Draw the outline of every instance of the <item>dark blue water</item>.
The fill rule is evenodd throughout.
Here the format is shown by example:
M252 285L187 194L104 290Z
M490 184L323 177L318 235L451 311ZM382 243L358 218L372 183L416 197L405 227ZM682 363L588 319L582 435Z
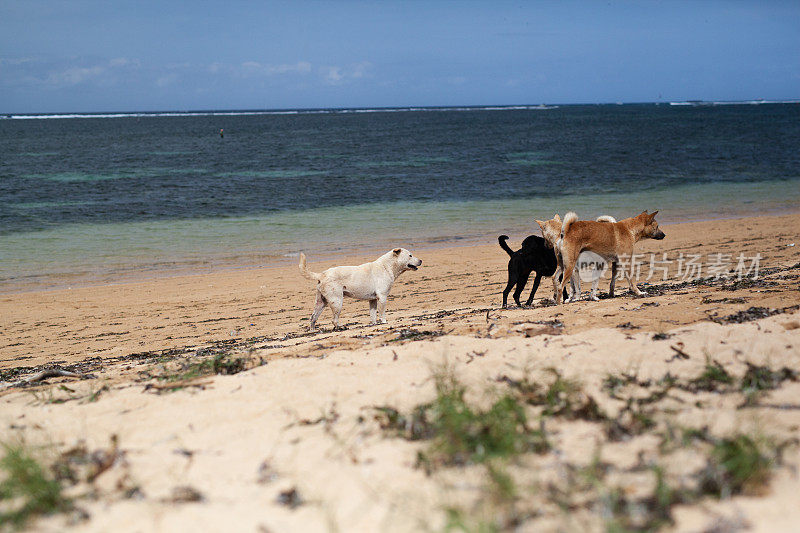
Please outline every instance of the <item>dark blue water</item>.
M254 216L285 211L375 202L495 200L556 197L560 195L644 191L684 184L794 180L800 177L800 104L683 107L647 105L563 106L555 109L430 111L193 116L0 120L0 235L28 232L78 223L113 223L161 220Z

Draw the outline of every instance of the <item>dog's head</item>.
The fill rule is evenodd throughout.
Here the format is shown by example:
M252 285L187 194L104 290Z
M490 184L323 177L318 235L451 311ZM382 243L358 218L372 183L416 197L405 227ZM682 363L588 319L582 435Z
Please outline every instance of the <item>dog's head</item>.
M544 237L547 247L553 248L554 244L559 240L562 223L560 216L556 213L552 219L546 221L534 220L540 227L542 231L542 236Z
M637 217L641 219L644 228L641 233L641 238L649 238L657 240L661 240L665 238L664 232L659 229L658 224L655 220L655 216L659 212L657 211L649 215L646 210Z
M392 255L401 272L407 270L417 270L422 263L422 260L413 256L411 252L403 248L397 248L392 251Z

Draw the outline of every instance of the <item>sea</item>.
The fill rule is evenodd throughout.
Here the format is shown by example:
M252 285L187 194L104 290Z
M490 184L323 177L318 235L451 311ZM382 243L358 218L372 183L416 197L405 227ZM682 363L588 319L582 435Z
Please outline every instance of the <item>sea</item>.
M496 242L498 234L509 234L512 243L540 230L534 221L575 210L582 219L608 214L621 218L657 209L660 224L798 211L800 204L800 103L756 103L735 105L651 104L223 111L189 111L134 113L0 115L0 292L47 289L185 273L288 264L303 250L313 262L344 254L376 255L397 245L417 250L440 246Z

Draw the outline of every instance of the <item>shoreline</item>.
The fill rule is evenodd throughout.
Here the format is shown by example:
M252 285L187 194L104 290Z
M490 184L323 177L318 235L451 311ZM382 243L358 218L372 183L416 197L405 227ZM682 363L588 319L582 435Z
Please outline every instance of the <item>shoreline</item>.
M174 267L158 267L154 265L145 265L139 270L129 268L123 272L116 270L87 275L79 273L45 274L41 276L42 280L32 282L0 283L0 296L28 293L57 291L84 288L121 285L166 279L241 271L282 268L296 265L298 251L280 256L269 255L263 256L272 259L265 262L248 262L224 261L206 263L198 267L184 266L190 263L196 263L200 260L182 262L176 261ZM445 249L487 245L496 242L497 235L488 233L455 239L451 237L430 237L434 242L422 242L411 250L435 251ZM384 248L374 244L361 247L343 248L334 252L325 252L313 258L315 262L334 262L352 257L368 257L371 252L378 255L393 246L409 247L404 243L387 243ZM680 222L671 221L659 224L664 227L684 224L769 217L779 217L800 214L800 208L764 212L756 211L735 216L722 216L692 219ZM79 281L55 281L72 276L81 276ZM541 231L538 226L531 228L532 235L541 235ZM519 231L509 230L513 242L515 233Z
M74 361L88 357L118 357L132 353L240 339L291 336L302 334L313 304L313 286L299 274L295 261L281 265L209 272L55 290L22 292L0 295L0 367L45 363L52 360ZM494 242L472 245L440 246L414 253L425 262L419 272L406 273L396 282L387 311L390 322L399 318L472 308L499 309L502 289L506 285L508 256ZM667 237L664 241L644 241L635 247L638 255L667 253L672 260L680 253L727 253L735 266L735 253L760 254L762 267L792 265L800 261L800 246L792 246L800 232L800 214L684 223L665 226ZM309 267L316 272L338 264L358 264L375 259L372 253L365 252L328 259L309 257ZM366 324L367 306L363 302L347 299L342 316L344 323L358 328L373 329ZM551 282L544 278L536 295L536 302L552 296ZM684 323L696 321L698 312L687 306L685 314L667 319ZM581 329L605 323L603 317L581 318ZM329 329L330 311L324 312L318 325ZM670 322L657 321L640 324L651 329ZM568 306L554 312L572 312L579 307ZM510 241L512 248L518 246L521 236ZM674 276L677 264L670 265L670 276ZM602 281L600 291L607 290L607 282ZM524 296L533 284L529 281ZM577 302L580 307L590 302Z

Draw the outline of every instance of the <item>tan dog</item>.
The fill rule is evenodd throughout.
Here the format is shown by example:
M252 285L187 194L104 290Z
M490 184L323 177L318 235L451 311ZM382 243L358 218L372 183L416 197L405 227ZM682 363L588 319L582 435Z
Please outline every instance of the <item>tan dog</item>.
M560 242L562 226L562 221L559 215L555 214L553 219L546 221L535 220L540 227L542 231L543 236L550 247L554 248L558 264L558 269L553 278L554 282L554 290L558 290L556 282L559 276L563 271L563 264L560 249ZM581 287L580 276L577 271L573 271L573 275L570 279L570 295L567 301L575 301L581 298ZM598 301L597 292L600 276L593 279L590 299L594 301ZM616 274L616 263L612 263L612 273L609 291L610 296L613 297ZM608 222L615 223L616 219L609 215L602 215L595 220L598 222Z
M640 240L648 238L660 240L666 236L658 227L655 217L658 211L648 215L646 211L637 216L613 223L609 222L579 221L576 214L571 212L566 215L562 224L560 249L564 268L564 273L560 288L554 294L556 303L560 303L562 290L573 273L579 254L586 250L599 254L606 262L617 263L622 256L632 257L634 244ZM632 276L633 264L631 269L622 273L628 280L631 290L637 295L643 295L634 282Z
M326 306L330 306L334 316L334 329L339 329L339 315L342 309L344 296L365 300L369 300L371 324L376 324L379 315L381 323L386 323L385 312L389 292L396 278L407 270L416 270L422 264L422 260L415 258L407 249L397 248L383 255L374 261L357 266L339 266L330 268L321 273L312 272L307 268L305 254L300 253L299 269L305 278L318 281L315 308L310 319L309 329L313 330L319 316Z

